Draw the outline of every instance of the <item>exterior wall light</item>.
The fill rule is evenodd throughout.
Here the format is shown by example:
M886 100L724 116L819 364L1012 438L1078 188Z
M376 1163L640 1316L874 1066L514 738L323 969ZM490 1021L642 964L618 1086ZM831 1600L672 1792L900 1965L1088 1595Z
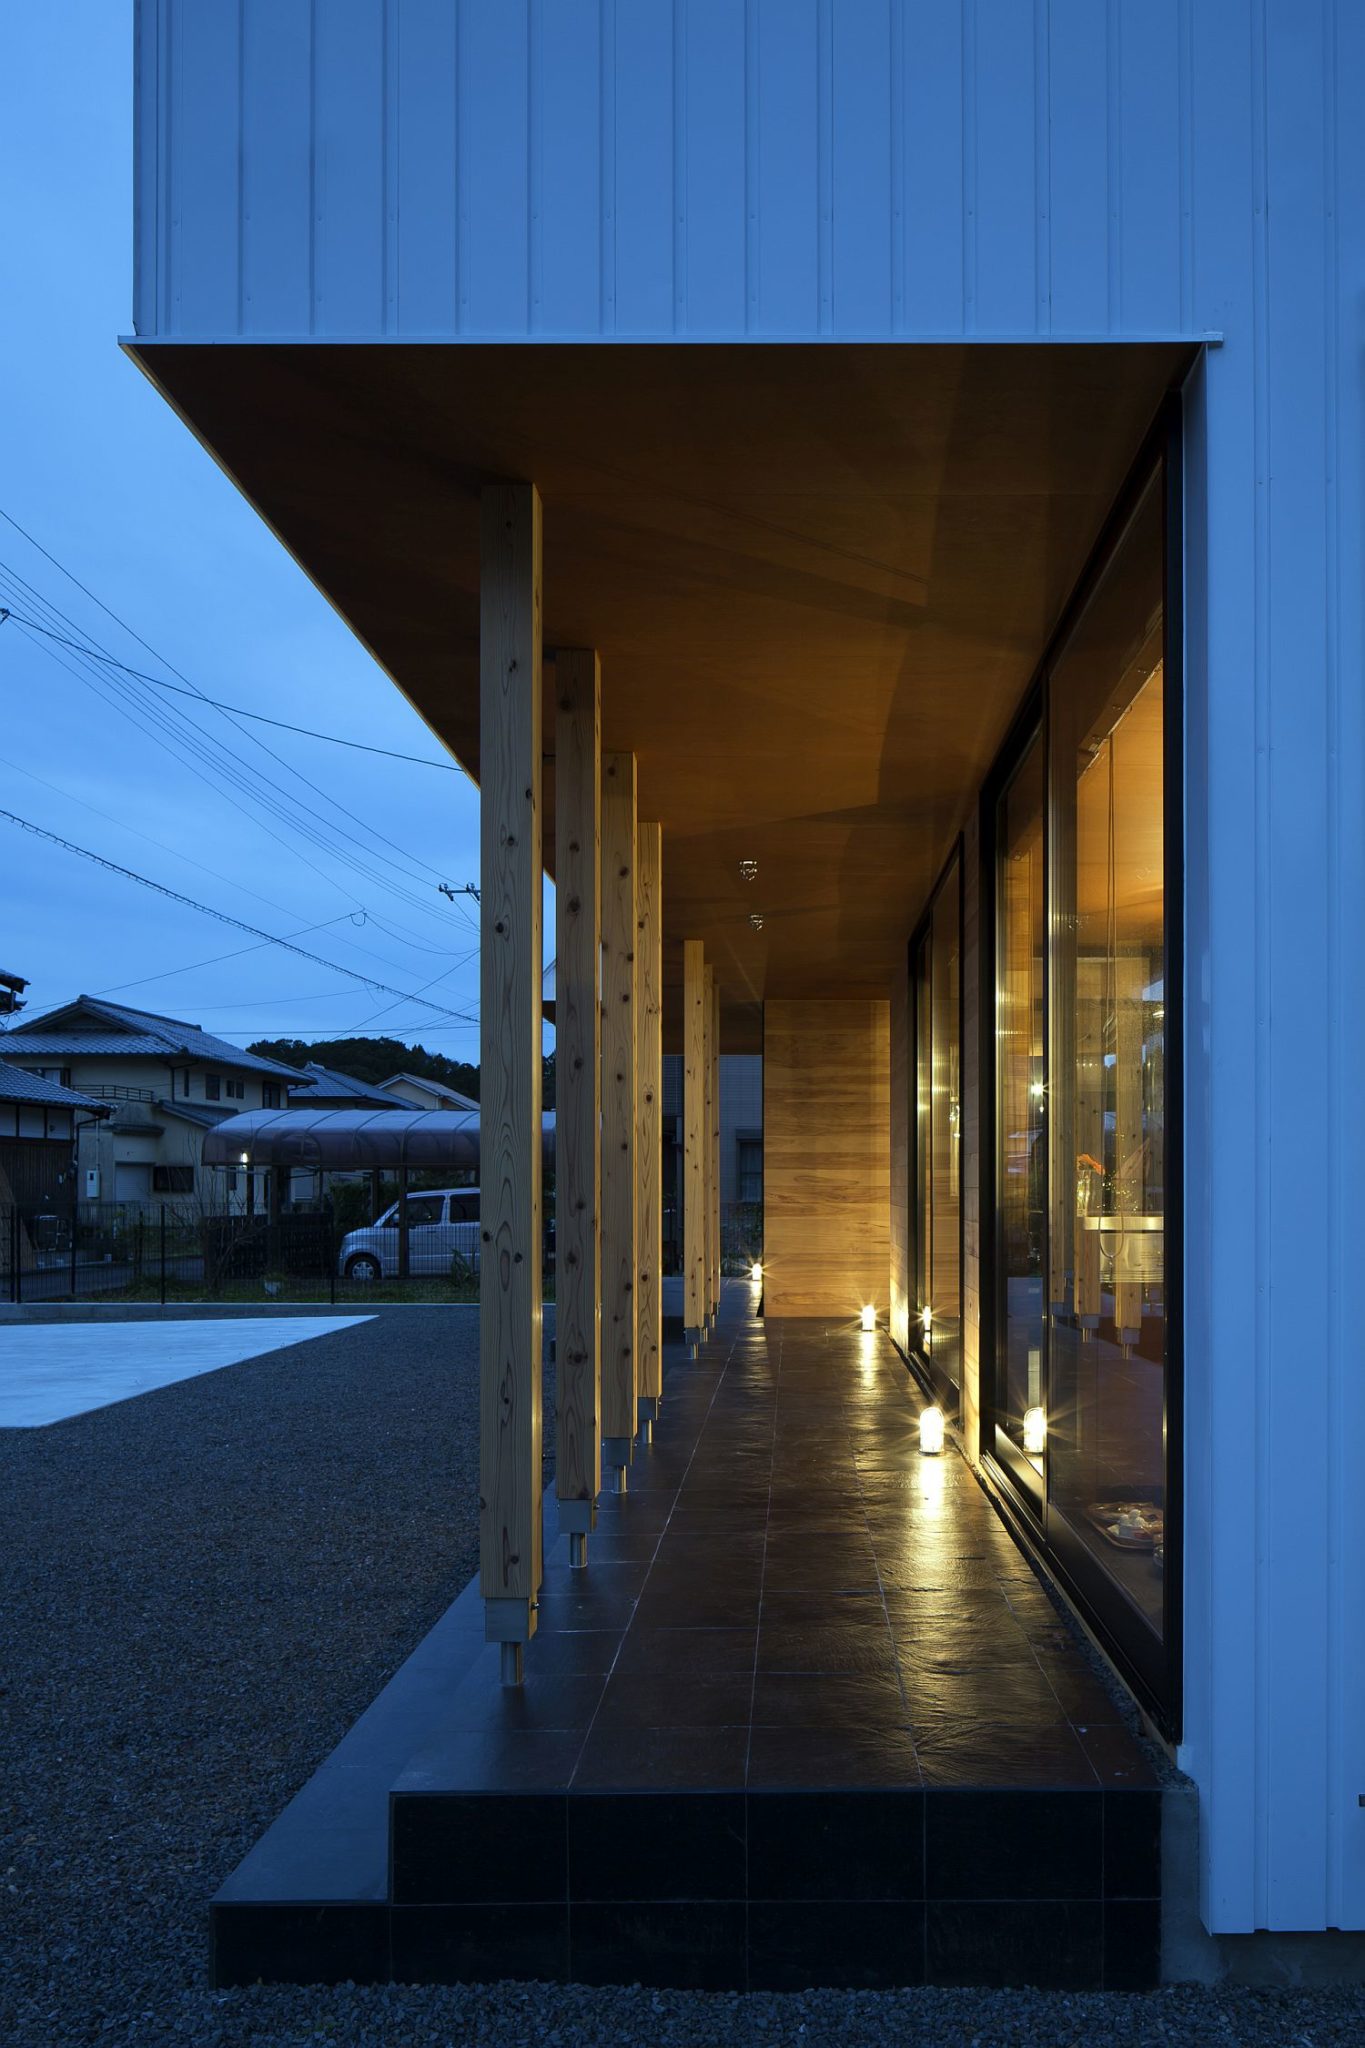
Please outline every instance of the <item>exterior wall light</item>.
M922 1411L919 1419L920 1435L920 1449L922 1455L938 1455L943 1452L945 1440L945 1421L942 1409L937 1406L931 1406Z
M1047 1428L1045 1408L1039 1406L1026 1408L1023 1417L1023 1449L1027 1455L1040 1455L1046 1450Z
M865 1332L876 1331L876 1310L874 1304L864 1304L861 1310L861 1329Z
M763 1276L763 1268L761 1262L756 1261L751 1265L750 1280L756 1283L761 1281Z
M239 1162L242 1167L249 1166L249 1156L246 1152L242 1152L239 1156Z
M932 1328L932 1308L926 1304L921 1311L921 1317L923 1337L926 1345L930 1342Z

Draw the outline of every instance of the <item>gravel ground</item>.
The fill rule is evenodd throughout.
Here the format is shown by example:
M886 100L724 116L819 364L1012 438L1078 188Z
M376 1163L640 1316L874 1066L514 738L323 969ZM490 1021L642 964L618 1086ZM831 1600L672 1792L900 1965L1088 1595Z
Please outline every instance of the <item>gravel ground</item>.
M366 1324L40 1431L0 1432L0 1565L4 1658L0 1713L4 1840L0 1852L0 2048L63 2048L70 2043L286 2048L324 2042L441 2048L446 2044L786 2044L815 2048L910 2042L991 2048L1200 2043L1356 2048L1365 2037L1365 1993L1167 1992L1148 1997L938 1991L741 1997L548 1987L278 1988L213 1993L206 1988L206 1900L344 1732L473 1571L476 1555L477 1328L470 1311L392 1309Z

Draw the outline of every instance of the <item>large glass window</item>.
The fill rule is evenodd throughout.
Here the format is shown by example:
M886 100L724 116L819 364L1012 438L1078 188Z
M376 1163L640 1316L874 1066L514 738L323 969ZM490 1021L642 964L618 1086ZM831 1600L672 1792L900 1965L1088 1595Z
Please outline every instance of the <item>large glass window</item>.
M1048 1474L1049 1501L1153 1627L1161 1627L1164 1559L1164 1380L1166 1327L1164 1279L1165 1037L1163 548L1161 492L1154 478L1051 673L1052 847L1050 1297L1053 1345Z
M1158 465L1141 489L1043 673L1038 723L1014 756L994 799L995 1065L995 1455L1040 1514L1047 1541L1136 1669L1164 1687L1167 1372L1170 1353L1167 1215L1167 744L1165 467Z
M996 1390L996 1425L1003 1450L1028 1482L1028 1471L1043 1475L1037 1421L1043 1409L1044 1310L1042 1280L1045 1221L1046 1158L1044 1028L1044 751L1040 735L1028 747L999 801L996 944L998 1275L1002 1352Z
M961 1204L961 884L959 859L955 855L937 889L928 915L912 946L914 1012L916 1109L914 1133L915 1296L910 1334L935 1376L948 1390L960 1387L962 1339Z

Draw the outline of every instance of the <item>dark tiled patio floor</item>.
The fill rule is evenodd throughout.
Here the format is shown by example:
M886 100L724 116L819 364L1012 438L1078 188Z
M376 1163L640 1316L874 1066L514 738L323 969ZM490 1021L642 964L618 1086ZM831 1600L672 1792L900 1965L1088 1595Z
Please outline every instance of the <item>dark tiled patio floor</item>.
M260 1905L367 1901L374 1973L409 1978L504 1974L723 1986L946 1981L1124 1985L1151 1982L1157 1970L1160 1790L1150 1760L963 1460L919 1454L918 1394L884 1335L759 1319L744 1287L731 1287L720 1329L697 1360L671 1359L654 1446L638 1450L625 1497L604 1496L585 1571L572 1572L547 1500L546 1580L524 1688L504 1690L471 1586L312 1785L313 1845L289 1861L288 1814L225 1890L215 1911L219 1981L289 1972L286 1924L275 1916L266 1946L283 1941L281 1968L261 1970ZM379 1873L376 1817L351 1818L351 1878L318 1827L341 1793L384 1781L392 1791L387 1873ZM347 1923L348 1974L355 1975L356 1929Z

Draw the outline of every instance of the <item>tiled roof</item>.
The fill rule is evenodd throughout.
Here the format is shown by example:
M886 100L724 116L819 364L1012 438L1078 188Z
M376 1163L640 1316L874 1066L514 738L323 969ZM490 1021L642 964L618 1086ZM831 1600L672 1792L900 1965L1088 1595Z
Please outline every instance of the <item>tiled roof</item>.
M198 1127L209 1129L213 1128L233 1113L230 1109L221 1109L214 1105L203 1105L181 1100L159 1098L156 1107L159 1112L188 1122Z
M394 1108L399 1106L396 1098L381 1088L365 1082L338 1070L328 1068L317 1062L310 1061L295 1077L295 1086L309 1081L313 1084L308 1090L308 1100L313 1101L323 1098L341 1098L345 1100L372 1104L377 1107Z
M146 1012L83 995L56 1012L11 1027L5 1038L19 1058L38 1053L144 1056L194 1061L291 1079L298 1086L302 1078L295 1069L243 1050L187 1021Z
M453 1088L430 1077L400 1073L389 1077L382 1085L382 1090L392 1094L396 1083L404 1083L432 1093L442 1099L448 1108L466 1111L477 1111L479 1106L477 1102Z
M90 1110L96 1110L101 1106L93 1099L43 1077L31 1074L4 1060L0 1060L0 1100Z

